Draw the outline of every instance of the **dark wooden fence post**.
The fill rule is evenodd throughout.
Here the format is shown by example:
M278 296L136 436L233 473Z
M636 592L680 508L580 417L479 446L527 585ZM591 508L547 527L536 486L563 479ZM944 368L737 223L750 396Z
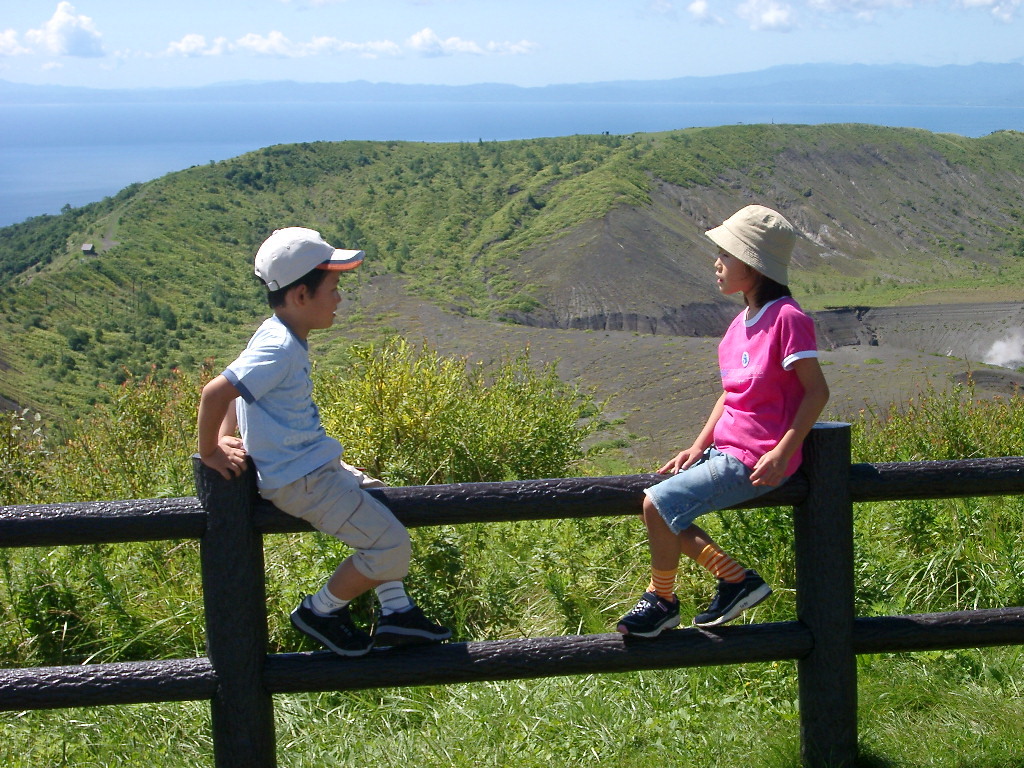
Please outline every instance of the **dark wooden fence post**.
M197 495L207 515L206 531L201 539L201 562L207 636L207 652L218 680L217 691L211 702L212 730L216 768L276 768L273 700L262 683L267 651L266 596L262 536L254 526L251 511L255 493L254 472L251 468L238 478L228 481L193 457Z
M850 424L820 423L813 429L804 446L805 470L810 484L806 500L794 509L797 619L810 629L814 644L811 653L798 661L802 761L805 768L853 768L857 758L857 689L856 660L853 648L854 604L853 518L849 479L851 461Z

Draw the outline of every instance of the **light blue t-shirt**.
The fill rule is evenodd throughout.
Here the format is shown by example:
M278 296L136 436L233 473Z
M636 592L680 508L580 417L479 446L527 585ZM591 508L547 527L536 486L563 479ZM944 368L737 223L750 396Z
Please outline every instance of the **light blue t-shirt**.
M258 486L262 488L278 488L297 480L330 461L340 458L342 451L341 443L327 435L320 421L319 411L312 399L313 389L307 343L297 336L275 315L264 321L239 357L222 373L242 394L236 401L238 425L245 448L256 466Z

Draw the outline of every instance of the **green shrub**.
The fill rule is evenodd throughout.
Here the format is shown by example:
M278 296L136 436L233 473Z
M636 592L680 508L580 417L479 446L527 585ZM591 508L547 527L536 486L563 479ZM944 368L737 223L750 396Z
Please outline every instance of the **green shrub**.
M394 339L379 346L353 347L349 369L317 372L314 399L319 403L325 428L345 445L346 461L367 468L370 473L394 485L503 480L565 476L583 456L582 441L594 430L596 421L584 417L593 410L592 398L560 380L552 365L537 371L530 363L528 352L486 371L482 366L470 367L462 358L444 358L428 347L417 349L403 339Z
M904 403L892 403L886 411L863 410L852 426L852 448L855 461L877 462L960 459L994 456L1024 455L1024 398L1019 392L1009 397L998 395L986 400L976 397L972 382L968 382L943 393L930 387Z
M55 449L51 461L62 469L48 474L46 501L82 501L182 496L194 493L189 456L195 451L198 386L193 378L174 370L167 378L158 378L153 371L142 377L127 375L121 385L111 392L110 402L97 404L89 415L75 424L71 437Z

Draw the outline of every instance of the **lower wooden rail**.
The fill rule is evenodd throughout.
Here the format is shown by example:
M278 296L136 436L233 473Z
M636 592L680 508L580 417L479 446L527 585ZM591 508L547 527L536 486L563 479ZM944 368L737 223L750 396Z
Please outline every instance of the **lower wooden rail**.
M327 651L267 655L263 671L264 687L273 694L414 686L721 665L801 659L811 651L813 641L808 629L794 621L721 627L713 629L688 628L668 631L655 640L628 639L617 633L472 642L416 647L347 660ZM208 658L186 659L0 670L0 710L13 711L168 701L211 700L219 680ZM962 649L1006 645L1024 645L1024 608L995 609L855 619L852 642L856 654L869 654Z

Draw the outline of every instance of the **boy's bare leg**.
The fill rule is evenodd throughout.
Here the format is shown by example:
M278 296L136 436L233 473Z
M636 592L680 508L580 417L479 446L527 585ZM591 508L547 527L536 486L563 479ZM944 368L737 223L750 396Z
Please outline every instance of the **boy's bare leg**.
M385 582L379 580L371 579L362 574L355 566L350 556L342 562L331 577L327 584L328 590L336 597L341 600L352 600L367 591Z

